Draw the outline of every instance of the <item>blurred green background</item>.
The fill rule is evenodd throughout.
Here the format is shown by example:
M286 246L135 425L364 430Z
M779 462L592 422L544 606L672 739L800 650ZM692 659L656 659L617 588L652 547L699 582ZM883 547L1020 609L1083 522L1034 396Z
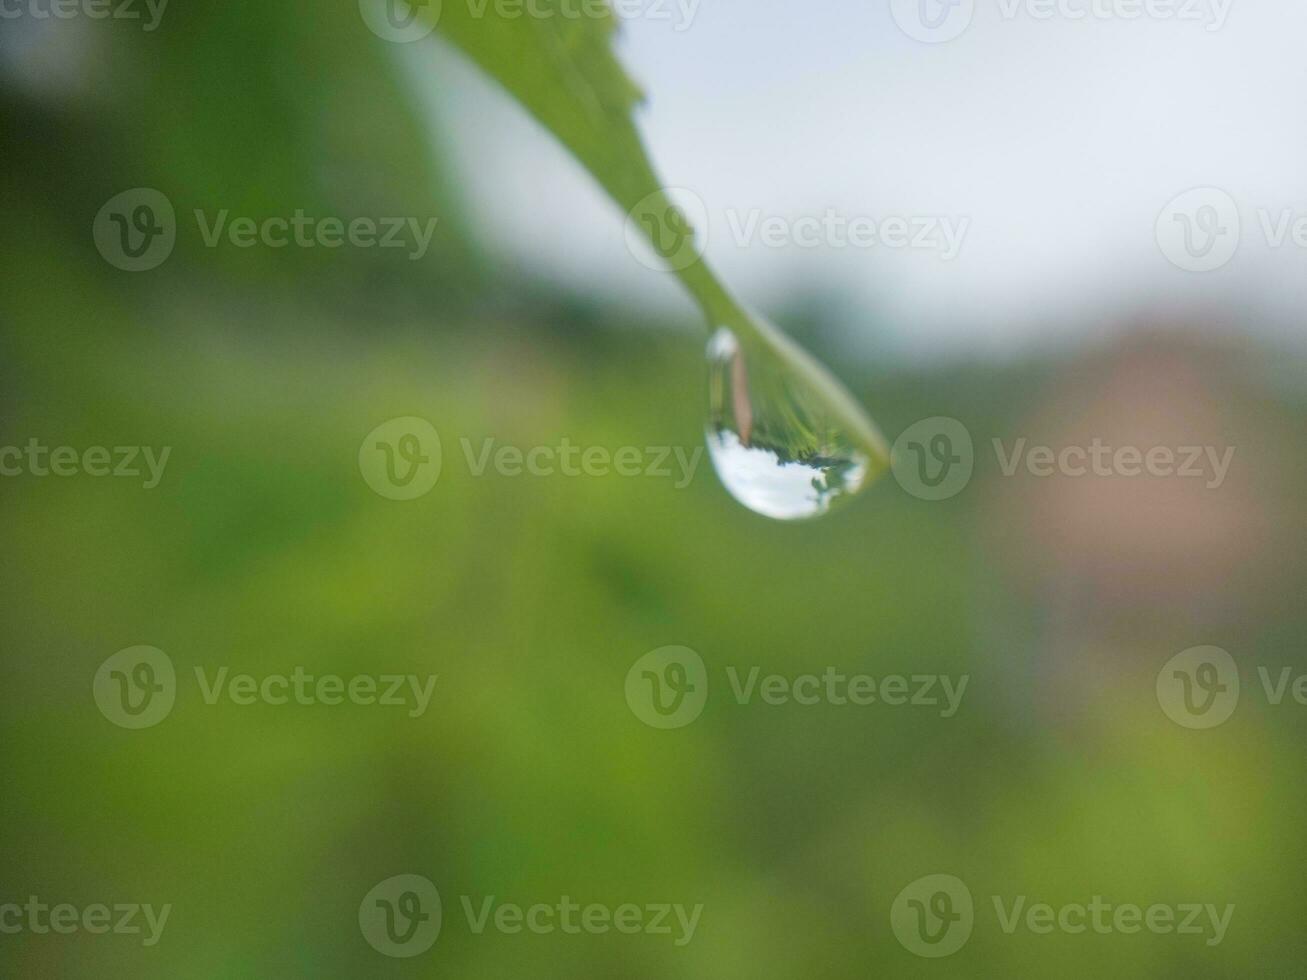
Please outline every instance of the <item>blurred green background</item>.
M157 34L88 22L33 36L5 25L1 129L0 444L173 446L163 481L17 476L0 479L4 682L0 687L0 902L172 904L159 944L128 936L0 934L0 974L18 977L330 977L1291 976L1304 958L1298 861L1307 707L1266 704L1255 667L1307 669L1303 510L1307 407L1299 360L1151 315L1110 340L1004 360L868 361L844 345L835 312L805 296L776 316L841 374L891 437L925 416L963 419L978 446L974 482L950 501L918 501L886 477L854 505L811 525L768 522L731 501L704 461L686 489L667 479L472 475L459 440L517 445L701 446L705 381L698 324L612 308L501 263L478 243L477 218L390 48L363 30L354 4L303 10L240 1L170 8ZM1235 467L1219 492L1192 481L1003 477L989 445L1023 436L1034 442L1235 445ZM242 215L439 215L431 251L418 263L396 249L205 248L189 214L196 208ZM431 707L419 718L382 706L206 705L191 671L439 674ZM723 678L727 666L767 673L969 674L966 698L954 718L920 707L737 704ZM1196 936L1003 933L992 896L1033 902L1234 903L1231 929L1218 946ZM458 900L704 905L697 933L683 948L664 936L473 933ZM1227 725L1193 732L1168 720L1154 694L1158 669L1179 650L1211 642L1241 662L1245 697ZM378 881L406 872L430 877L444 897L444 927L432 950L410 960L382 957L360 935L358 904ZM160 189L178 208L178 245L158 270L126 274L100 258L89 230L111 196L140 185ZM948 960L917 959L894 939L888 910L906 884L936 872L966 881L978 909L972 939ZM388 418L429 418L444 440L444 472L431 494L403 503L374 494L358 473L359 442ZM675 732L643 725L622 696L627 669L648 650L689 645L707 662L712 690L701 719ZM161 648L177 666L178 702L163 723L137 732L114 726L96 709L91 680L107 656L138 643Z

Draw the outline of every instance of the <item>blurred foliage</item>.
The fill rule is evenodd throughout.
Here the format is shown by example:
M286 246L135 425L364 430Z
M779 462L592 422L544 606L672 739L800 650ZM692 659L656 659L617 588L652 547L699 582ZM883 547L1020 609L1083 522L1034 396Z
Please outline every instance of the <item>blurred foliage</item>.
M469 242L457 182L431 150L390 50L362 30L352 5L308 11L242 1L218 7L175 6L154 36L96 26L79 67L94 83L76 98L13 83L0 96L4 266L1 444L174 446L164 482L20 477L0 480L5 683L0 689L0 900L173 903L163 942L145 949L132 937L0 935L0 974L19 977L147 978L473 976L682 978L856 976L1238 977L1295 975L1303 956L1292 845L1303 809L1304 711L1254 701L1214 733L1178 729L1157 710L1153 678L1174 651L1213 641L1263 663L1302 665L1307 619L1301 603L1303 402L1262 384L1259 363L1219 351L1222 382L1204 395L1244 425L1241 457L1295 492L1255 498L1275 541L1182 609L1091 592L1077 572L1058 579L1014 545L1031 519L991 466L957 499L926 504L884 483L835 519L796 527L763 521L732 503L703 464L686 490L665 479L472 476L461 444L701 446L704 378L699 339L622 316L600 323L585 300L503 282ZM439 250L420 263L365 251L203 249L192 235L158 271L127 276L101 261L88 234L95 211L114 192L157 185L178 205L247 213L440 214ZM869 367L843 355L841 372L892 433L928 414L966 419L982 451L1079 377L1104 377L1097 361ZM967 702L953 719L914 709L735 705L722 671L755 665L767 672L969 673ZM439 673L433 706L418 720L379 707L206 706L190 675L194 666L254 672ZM696 940L678 949L665 937L471 934L456 896L551 902L566 893L579 901L705 903ZM1234 902L1233 927L1218 948L1188 936L1003 935L992 913L992 894L1053 902ZM429 497L398 504L371 493L356 470L358 442L382 420L409 413L432 419L444 438L444 474ZM359 936L357 903L379 879L406 872L428 875L445 895L445 929L433 950L412 961L382 959ZM971 942L948 961L915 960L889 931L889 903L908 881L940 871L970 883L979 915ZM627 667L649 649L677 642L702 653L715 686L702 719L681 732L640 724L621 696ZM112 652L141 642L165 649L179 669L178 705L164 723L139 733L110 726L90 698L94 670ZM1147 545L1103 524L1113 572L1152 567ZM1163 553L1161 581L1187 573Z

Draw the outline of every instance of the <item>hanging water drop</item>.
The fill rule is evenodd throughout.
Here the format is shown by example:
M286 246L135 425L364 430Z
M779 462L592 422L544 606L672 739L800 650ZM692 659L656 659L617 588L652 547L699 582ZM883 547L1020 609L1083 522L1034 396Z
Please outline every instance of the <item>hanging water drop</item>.
M860 491L887 466L888 450L879 432L840 383L804 351L770 327L749 316L736 321L736 329L719 326L708 343L709 409L706 436L711 459L723 485L740 503L762 515L785 521L819 516Z

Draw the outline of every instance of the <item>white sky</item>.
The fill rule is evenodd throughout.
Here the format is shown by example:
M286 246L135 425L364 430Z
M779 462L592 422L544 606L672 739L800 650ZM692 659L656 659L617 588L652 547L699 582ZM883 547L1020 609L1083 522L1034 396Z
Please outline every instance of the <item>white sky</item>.
M1057 0L1066 10L1127 12L1148 2L1191 8L1201 21L1086 15L1038 20L1029 8L1052 0L976 0L971 24L956 40L930 45L910 38L897 24L890 7L918 0L824 0L813 7L774 0L700 0L688 25L645 17L627 21L618 52L650 97L640 121L664 182L693 189L709 212L708 256L745 302L766 308L795 287L829 282L852 296L908 348L1008 348L1094 329L1139 312L1227 310L1242 320L1292 329L1307 292L1307 246L1269 246L1258 211L1307 218L1307 57L1307 3L1265 0ZM435 109L454 133L474 212L493 248L516 260L615 299L689 310L671 277L645 268L626 251L622 216L568 157L505 98L429 45L402 46L424 74L436 63ZM959 256L946 263L932 250L741 245L732 240L730 215L819 216L829 207L846 218L937 215L970 222ZM1161 211L1180 192L1207 184L1227 191L1239 205L1243 243L1227 266L1208 274L1178 270L1160 251L1153 229ZM1216 4L1230 4L1224 26L1212 31Z

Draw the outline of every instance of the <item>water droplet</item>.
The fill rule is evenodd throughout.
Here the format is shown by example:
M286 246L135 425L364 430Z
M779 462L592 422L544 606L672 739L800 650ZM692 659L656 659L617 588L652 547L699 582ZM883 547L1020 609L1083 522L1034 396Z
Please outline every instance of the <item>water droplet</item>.
M709 412L706 435L711 459L724 487L742 504L758 513L781 521L821 516L868 485L887 466L888 450L883 438L858 404L827 370L775 329L751 317L733 330L721 326L708 342Z

